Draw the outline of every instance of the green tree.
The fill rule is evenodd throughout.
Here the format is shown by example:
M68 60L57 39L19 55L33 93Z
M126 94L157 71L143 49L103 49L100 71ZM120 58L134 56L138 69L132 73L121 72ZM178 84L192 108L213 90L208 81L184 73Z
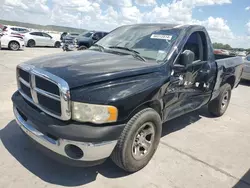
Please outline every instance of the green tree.
M224 49L229 50L233 48L228 44L217 43L213 43L213 47L216 49Z

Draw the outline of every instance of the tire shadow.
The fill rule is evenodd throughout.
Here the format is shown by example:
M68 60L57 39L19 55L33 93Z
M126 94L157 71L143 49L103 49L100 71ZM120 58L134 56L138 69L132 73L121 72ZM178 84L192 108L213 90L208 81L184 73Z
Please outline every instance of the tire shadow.
M207 106L205 106L200 109L186 114L171 120L163 124L162 133L162 137L163 137L173 132L179 131L180 130L198 121L204 117L209 118L214 118L208 111Z
M240 83L240 85L249 86L250 88L250 81L246 80L241 80Z
M117 178L125 176L130 175L119 168L109 159L102 165L87 168L75 167L65 165L53 160L42 154L42 152L38 151L29 139L20 129L14 119L0 131L0 138L2 142L5 147L13 157L15 157L18 162L32 173L34 174L44 181L50 183L58 185L67 186L78 186L87 184L92 182L96 180L97 175L100 174L108 178Z

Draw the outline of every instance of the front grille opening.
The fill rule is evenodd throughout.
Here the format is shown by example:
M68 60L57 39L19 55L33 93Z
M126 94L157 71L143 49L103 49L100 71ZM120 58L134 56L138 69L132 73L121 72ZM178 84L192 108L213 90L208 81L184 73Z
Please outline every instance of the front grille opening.
M27 96L31 98L32 97L31 94L30 88L26 86L21 82L20 81L20 86L23 93L27 95Z
M45 113L41 110L36 106L29 101L24 98L23 98L26 103L33 109L40 113Z
M61 106L60 101L57 101L53 99L46 97L38 93L37 94L38 100L40 105L44 108L53 113L54 113L59 116L61 115Z
M16 109L21 117L22 117L23 120L26 121L28 120L26 116L17 108Z
M19 69L19 76L25 80L25 81L29 83L29 73L21 69Z
M58 140L58 138L48 133L45 133L45 135L53 139L54 140Z
M57 85L49 81L44 79L37 76L35 77L36 81L36 87L43 90L59 96L60 94L59 89Z

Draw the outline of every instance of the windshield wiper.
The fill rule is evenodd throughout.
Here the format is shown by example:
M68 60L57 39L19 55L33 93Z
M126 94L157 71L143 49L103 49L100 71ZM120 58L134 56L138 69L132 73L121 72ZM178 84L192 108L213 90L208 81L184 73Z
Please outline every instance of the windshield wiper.
M116 46L110 46L107 48L120 49L125 50L133 53L133 57L134 57L143 61L146 61L146 59L140 55L141 54L137 51L126 47Z
M101 45L94 43L96 44L91 45L94 46L95 46L99 48L99 50L103 52L105 49L106 48Z

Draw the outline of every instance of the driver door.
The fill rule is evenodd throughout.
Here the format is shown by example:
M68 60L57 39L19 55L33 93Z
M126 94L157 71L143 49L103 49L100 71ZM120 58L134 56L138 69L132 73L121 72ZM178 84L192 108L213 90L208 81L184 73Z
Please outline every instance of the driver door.
M171 119L186 113L197 109L208 102L210 97L212 93L213 86L215 79L215 73L216 69L214 69L215 62L211 62L207 60L208 54L208 47L205 34L202 39L202 32L193 32L190 36L184 46L182 52L186 50L191 50L194 54L194 61L188 65L186 69L175 69L175 66L173 66L172 74L170 79L169 92L167 92L167 95L173 95L175 98L175 102L168 107L166 106L168 112L166 119ZM181 55L180 54L173 65L181 65L182 63Z
M54 44L51 36L45 33L42 33L42 38L44 47L45 46L54 46Z

